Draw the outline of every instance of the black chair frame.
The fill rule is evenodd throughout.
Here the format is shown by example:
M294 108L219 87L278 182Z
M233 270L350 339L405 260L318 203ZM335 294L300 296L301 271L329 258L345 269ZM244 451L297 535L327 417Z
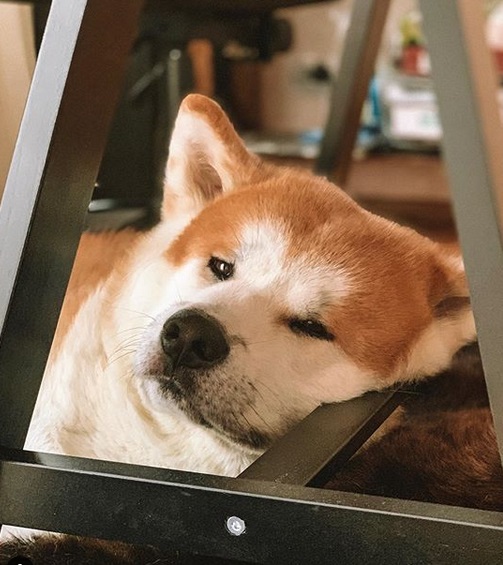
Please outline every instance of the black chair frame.
M351 402L319 408L236 479L29 452L22 450L97 172L121 79L143 5L143 0L54 0L47 25L0 212L0 425L0 523L159 546L165 548L257 563L281 563L500 564L503 553L503 513L382 498L317 489L324 476L346 460L401 401L400 393L370 394ZM503 258L500 229L502 208L499 194L503 189L503 140L494 93L497 81L484 45L481 6L471 0L420 0L433 66L444 131L444 147L454 195L455 209L477 322L480 344L500 450L503 444L503 388L500 340L503 335ZM352 26L332 102L332 119L338 120L337 128L328 127L318 169L327 172L348 170L348 146L352 143L389 0L356 0Z

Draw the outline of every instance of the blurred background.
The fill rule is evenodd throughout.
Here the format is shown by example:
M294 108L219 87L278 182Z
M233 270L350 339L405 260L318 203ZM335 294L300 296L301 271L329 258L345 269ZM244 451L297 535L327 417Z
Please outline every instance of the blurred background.
M148 224L155 221L172 121L181 97L192 90L213 96L224 106L251 149L271 159L277 159L303 167L312 167L326 126L331 91L336 85L339 65L354 1L340 0L301 5L247 18L246 23L234 15L230 20L213 15L211 27L193 11L164 14L161 9L145 15L131 61L90 208L90 226L115 228L127 223ZM449 201L449 191L440 153L442 130L430 74L427 39L422 32L421 17L414 0L392 0L373 78L363 110L351 170L343 188L368 208L448 240L455 239ZM0 196L3 189L22 112L49 8L50 2L39 1L34 3L0 2ZM503 75L503 3L496 0L482 0L487 16L487 39L499 72Z

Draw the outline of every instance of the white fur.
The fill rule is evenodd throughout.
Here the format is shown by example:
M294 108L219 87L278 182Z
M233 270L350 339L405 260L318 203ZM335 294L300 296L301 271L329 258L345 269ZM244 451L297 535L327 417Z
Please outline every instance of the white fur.
M405 369L401 368L400 376L402 381L408 379L412 380L429 375L433 375L444 369L450 364L453 353L459 349L468 342L474 339L476 334L475 323L471 310L467 309L460 312L453 318L441 318L433 322L420 336L414 345L408 358Z
M264 404L258 410L252 407L243 417L260 428L263 417L275 434L282 433L295 414L305 415L321 403L349 398L360 394L370 386L371 377L362 379L361 372L340 351L329 344L292 335L290 331L277 325L275 316L284 309L306 313L318 306L312 297L324 295L337 277L341 280L335 286L340 296L344 296L345 276L336 269L311 268L303 261L286 263L284 236L270 225L249 225L239 237L240 245L236 250L237 271L234 280L215 285L199 273L204 266L195 260L174 271L160 255L175 234L161 225L143 244L121 295L113 306L103 301L104 288L98 289L82 308L63 345L61 353L47 371L26 445L29 449L236 476L259 452L232 445L214 433L193 423L174 404L159 399L153 382L141 383L133 376L134 358L158 344L161 326L169 316L184 307L199 307L221 321L234 343L233 351L215 379L234 379L244 371L261 393ZM104 326L100 322L103 310L112 323ZM334 391L333 366L338 366L338 381Z

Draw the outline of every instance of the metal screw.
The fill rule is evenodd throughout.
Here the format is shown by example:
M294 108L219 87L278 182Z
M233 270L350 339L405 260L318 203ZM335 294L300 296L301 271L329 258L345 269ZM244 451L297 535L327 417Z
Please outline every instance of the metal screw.
M227 519L226 524L227 531L232 535L239 536L244 533L246 529L246 525L244 521L240 518L236 516L232 516Z

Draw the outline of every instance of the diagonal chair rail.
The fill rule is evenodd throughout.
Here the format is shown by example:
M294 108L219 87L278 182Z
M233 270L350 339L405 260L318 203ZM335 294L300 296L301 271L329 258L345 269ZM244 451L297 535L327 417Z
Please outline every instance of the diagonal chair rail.
M2 281L0 285L0 377L0 444L19 448L23 446L70 273L104 147L115 103L119 93L129 51L136 33L137 21L143 4L142 0L54 0L37 64L0 210L0 259Z

